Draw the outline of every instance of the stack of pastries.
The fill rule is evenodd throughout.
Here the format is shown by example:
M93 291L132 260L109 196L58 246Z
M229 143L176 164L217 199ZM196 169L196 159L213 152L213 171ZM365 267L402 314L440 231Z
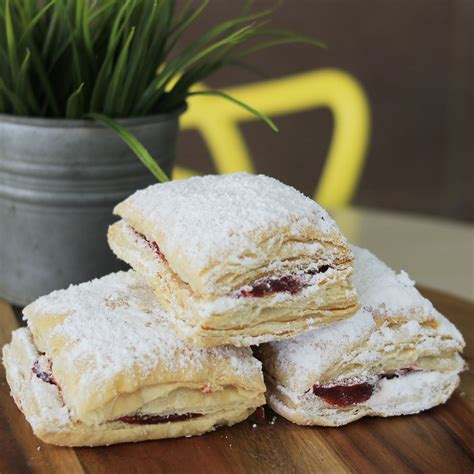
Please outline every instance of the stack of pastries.
M3 347L3 360L12 395L39 439L59 445L87 446L195 435L244 420L267 402L275 412L297 424L341 426L364 416L389 416L415 413L445 402L456 388L465 363L460 355L465 344L459 331L420 294L406 273L396 274L367 250L351 247L326 211L294 189L270 177L241 174L210 176L154 185L133 194L114 209L120 219L110 227L108 238L112 251L133 268L127 272L120 272L44 296L23 309L27 326L13 332L11 343Z

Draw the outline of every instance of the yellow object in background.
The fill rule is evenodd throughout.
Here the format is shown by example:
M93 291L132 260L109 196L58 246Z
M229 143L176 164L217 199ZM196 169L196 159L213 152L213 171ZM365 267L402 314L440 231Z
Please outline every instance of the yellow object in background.
M351 200L358 185L366 155L370 132L370 111L367 98L359 82L347 73L333 69L323 69L271 80L228 88L223 91L272 117L313 109L319 107L328 107L332 112L334 120L334 128L327 158L314 194L314 199L325 207L335 208L347 205ZM195 129L200 132L209 150L216 167L216 171L221 174L242 171L254 172L255 170L243 137L238 126L240 122L256 120L255 116L233 104L218 98L209 96L194 96L189 102L189 108L182 118L181 127L185 129ZM175 167L173 178L178 179L192 176L199 173L182 167ZM197 86L193 90L202 90L204 86Z

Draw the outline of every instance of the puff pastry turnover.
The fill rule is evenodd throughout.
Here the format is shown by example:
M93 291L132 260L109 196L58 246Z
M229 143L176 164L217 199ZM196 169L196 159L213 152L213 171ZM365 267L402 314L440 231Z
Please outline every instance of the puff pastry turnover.
M250 348L221 347L204 349L190 347L179 338L154 298L153 291L131 271L118 273L42 297L23 310L29 326L14 331L11 343L3 348L3 359L12 395L38 437L47 442L67 446L98 445L201 434L221 425L231 425L245 419L259 406L265 403L263 378L260 362L252 356Z
M178 331L195 345L210 346L225 344L243 346L292 336L325 323L349 317L358 309L358 300L349 280L352 270L352 252L334 222L320 206L294 189L272 178L239 173L233 175L200 177L152 186L136 193L117 206L114 212L123 219L109 228L109 244L116 255L146 277L155 290L157 297L170 315Z
M366 416L388 416L413 414L445 402L459 384L459 373L465 366L460 354L465 344L459 331L418 292L406 273L396 274L367 250L354 248L355 257L353 283L359 293L362 308L352 318L332 324L320 330L308 332L293 339L265 344L259 348L267 385L267 401L276 412L295 423L305 425L340 426Z

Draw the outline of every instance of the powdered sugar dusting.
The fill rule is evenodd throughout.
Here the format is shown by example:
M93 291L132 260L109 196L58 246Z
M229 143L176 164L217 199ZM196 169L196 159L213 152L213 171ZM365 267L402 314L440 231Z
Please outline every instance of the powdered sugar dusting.
M64 405L59 391L57 387L53 385L45 383L34 376L31 376L31 383L30 387L38 409L38 413L32 414L28 420L34 429L41 428L43 424L47 421L49 430L54 431L58 431L71 427L71 420L68 408Z
M338 228L327 212L312 200L293 188L284 184L273 178L262 175L252 175L245 173L238 173L219 176L211 175L153 185L132 195L128 201L146 212L150 219L161 222L170 234L171 241L185 237L193 240L206 241L210 239L219 242L222 237L229 241L240 234L267 227L270 223L290 222L296 225L303 221L315 221L322 234L339 233Z
M396 273L368 250L352 246L354 257L354 272L352 276L352 282L358 293L361 304L370 311L386 318L396 318L403 317L421 322L429 320L437 322L439 332L464 343L462 336L455 326L433 307L432 303L421 295L415 286L414 282L405 271Z
M415 286L415 282L404 272L397 274L368 250L352 246L355 260L352 281L359 294L361 304L367 308L388 315L396 316L411 311L427 317L433 316L437 313L432 304L418 292Z
M113 225L118 227L126 240L132 244L127 247L128 252L132 252L131 259L134 261L139 261L142 266L142 272L149 278L154 278L159 273L163 271L169 271L164 265L162 259L158 259L147 241L123 220L121 220ZM109 247L110 245L115 253L115 251L109 240ZM146 255L148 258L142 258L142 255Z
M35 362L41 355L34 345L29 329L22 327L12 332L12 342L3 348L3 361L7 371L7 376L17 403L21 400L22 391L32 391L24 397L29 406L23 406L22 410L27 414L27 418L34 430L46 428L50 431L58 431L72 427L68 409L64 404L57 386L43 381L33 373L32 368Z
M294 338L270 343L272 355L272 360L278 370L282 370L294 374L295 382L299 384L296 379L302 380L307 378L316 381L323 372L331 367L342 358L350 356L352 349L366 340L375 327L375 323L370 313L361 310L351 318L333 323L321 328L307 332Z
M229 361L236 374L245 378L250 377L260 370L260 363L253 358L249 348L222 347L205 349L190 347L183 342L168 322L166 315L155 298L151 289L141 281L134 271L111 274L103 278L55 292L41 298L24 310L27 317L38 318L45 316L58 315L58 323L53 329L48 337L47 346L54 343L55 337L67 341L58 354L46 354L53 358L53 371L56 358L61 358L61 363L77 367L78 362L87 368L77 374L77 383L86 390L90 390L91 386L100 387L101 381L109 380L119 374L129 371L138 371L142 378L159 366L161 370L175 371L190 368L198 369L212 365L212 360L224 358ZM64 313L69 315L63 320Z
M268 402L273 409L284 416L298 420L298 424L336 426L340 426L368 415L385 417L412 414L425 410L445 402L452 393L459 383L459 376L454 373L434 372L416 372L400 377L380 380L374 393L367 401L345 409L340 409L329 405L310 391L302 397L288 391L282 386L278 384L278 389L296 405L297 409L288 406L275 394L271 393L267 395Z
M265 354L271 354L270 363L276 372L288 373L288 383L292 390L303 391L318 381L323 374L335 365L353 364L361 378L370 375L370 366L383 364L384 354L395 351L403 345L416 343L418 353L426 355L435 355L444 351L454 353L461 350L464 345L462 335L447 319L434 309L431 303L416 290L414 283L405 272L397 274L367 250L354 247L355 261L355 272L353 276L353 283L360 297L362 308L352 318L331 324L321 329L311 331L292 339L268 343L269 349L264 349ZM380 325L376 323L376 317L381 315L387 320ZM423 325L426 320L436 321L437 325ZM391 318L399 322L395 326L390 324Z
M303 242L305 233L316 232L346 242L333 220L318 204L293 188L267 176L238 173L221 176L207 176L153 185L134 194L116 207L115 212L126 220L137 213L160 228L161 235L146 235L149 239L156 240L166 256L170 255L170 265L176 271L173 255L177 255L191 263L196 273L208 266L210 260L217 261L225 255L228 265L242 257L255 259L263 253L257 237L267 239L269 230L275 242L287 238ZM278 255L267 256L267 260L273 261Z

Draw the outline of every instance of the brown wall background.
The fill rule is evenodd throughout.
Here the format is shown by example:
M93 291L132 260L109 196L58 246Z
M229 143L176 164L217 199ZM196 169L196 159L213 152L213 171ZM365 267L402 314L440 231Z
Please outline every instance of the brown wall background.
M367 164L353 204L406 211L412 211L473 221L474 97L474 0L287 0L274 16L274 25L320 38L329 46L327 51L305 46L285 46L256 54L247 63L262 75L235 67L228 68L206 82L213 87L222 87L260 80L264 77L277 77L318 68L333 67L345 70L358 78L367 91L372 110L373 129ZM320 109L276 119L281 132L275 134L262 123L252 122L243 125L242 129L259 172L274 176L311 195L327 151L332 129L331 113L327 110ZM214 172L204 144L196 132L186 132L181 135L178 153L178 162L204 172ZM230 17L242 2L214 1L210 3L195 32L205 30L218 20ZM275 4L267 0L256 1L257 8Z

